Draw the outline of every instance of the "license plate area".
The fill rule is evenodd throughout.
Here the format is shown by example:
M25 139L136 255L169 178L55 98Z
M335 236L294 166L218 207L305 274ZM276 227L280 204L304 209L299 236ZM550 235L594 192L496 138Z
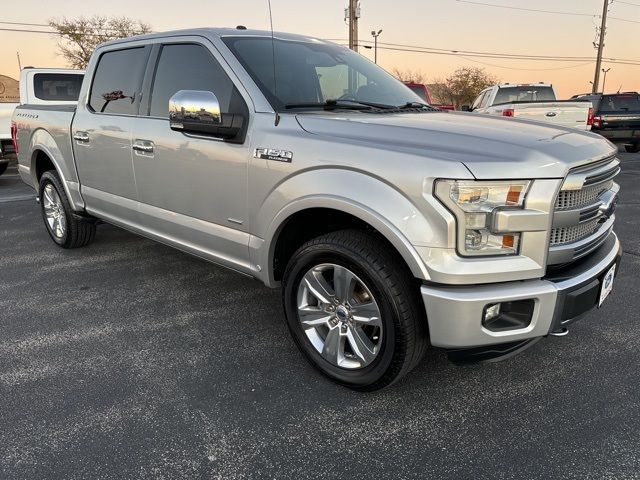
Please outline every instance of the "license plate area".
M599 298L598 307L600 307L612 291L616 273L617 263L614 263L607 271L602 278L601 282Z

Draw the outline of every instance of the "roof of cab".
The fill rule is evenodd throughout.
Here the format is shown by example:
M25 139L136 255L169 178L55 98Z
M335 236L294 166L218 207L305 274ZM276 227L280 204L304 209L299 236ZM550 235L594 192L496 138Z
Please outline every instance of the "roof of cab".
M234 36L245 37L249 36L262 37L271 37L272 32L268 30L262 30L246 29L234 27L235 28L196 28L152 33L108 41L100 45L100 47L120 44L135 41L180 36L185 36L192 35L210 37L229 37ZM281 32L273 32L274 38L278 39L319 43L330 43L317 38L296 34Z

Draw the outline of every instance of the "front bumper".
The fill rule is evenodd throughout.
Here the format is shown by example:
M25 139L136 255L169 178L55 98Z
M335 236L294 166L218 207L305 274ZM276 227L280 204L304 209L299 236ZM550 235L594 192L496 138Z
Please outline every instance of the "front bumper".
M603 245L586 257L569 267L541 279L468 286L442 286L422 285L421 291L427 314L431 342L434 346L454 349L480 347L522 341L544 336L579 318L584 314L597 306L601 278L614 263L619 262L621 249L617 236L612 232ZM491 331L482 326L482 317L485 307L490 304L529 299L534 301L533 315L529 324L524 328L502 331Z

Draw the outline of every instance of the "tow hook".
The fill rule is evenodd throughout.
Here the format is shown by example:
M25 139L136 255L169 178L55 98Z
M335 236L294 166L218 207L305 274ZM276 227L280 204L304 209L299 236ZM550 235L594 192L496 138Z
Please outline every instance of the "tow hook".
M567 327L563 327L559 329L549 333L549 335L557 337L561 337L566 336L569 332L568 328Z

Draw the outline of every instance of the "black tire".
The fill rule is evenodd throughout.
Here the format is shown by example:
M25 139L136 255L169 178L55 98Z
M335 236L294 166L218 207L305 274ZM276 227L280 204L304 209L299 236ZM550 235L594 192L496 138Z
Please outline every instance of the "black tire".
M9 163L7 162L3 162L5 163L0 163L0 175L1 175L7 170Z
M283 277L283 301L287 324L296 343L309 362L324 374L338 383L357 390L371 391L383 388L397 381L411 370L423 358L428 341L426 316L417 285L411 273L398 256L391 252L389 246L374 234L357 230L344 230L323 235L307 242L296 251L289 261ZM326 360L311 343L300 324L297 301L298 289L305 274L312 268L328 262L347 268L366 284L378 304L384 333L381 337L379 352L371 364L357 369L345 369Z
M95 222L91 219L83 219L76 216L72 210L67 196L59 176L56 171L53 170L44 172L39 183L39 194L42 217L47 231L54 242L61 247L67 249L78 248L88 245L95 238L96 228ZM65 232L60 236L56 235L49 224L45 212L45 205L44 192L47 185L51 185L60 199L62 207L64 219L66 223Z
M640 151L640 142L636 142L633 144L629 145L625 145L625 148L626 152L631 153L639 153Z

